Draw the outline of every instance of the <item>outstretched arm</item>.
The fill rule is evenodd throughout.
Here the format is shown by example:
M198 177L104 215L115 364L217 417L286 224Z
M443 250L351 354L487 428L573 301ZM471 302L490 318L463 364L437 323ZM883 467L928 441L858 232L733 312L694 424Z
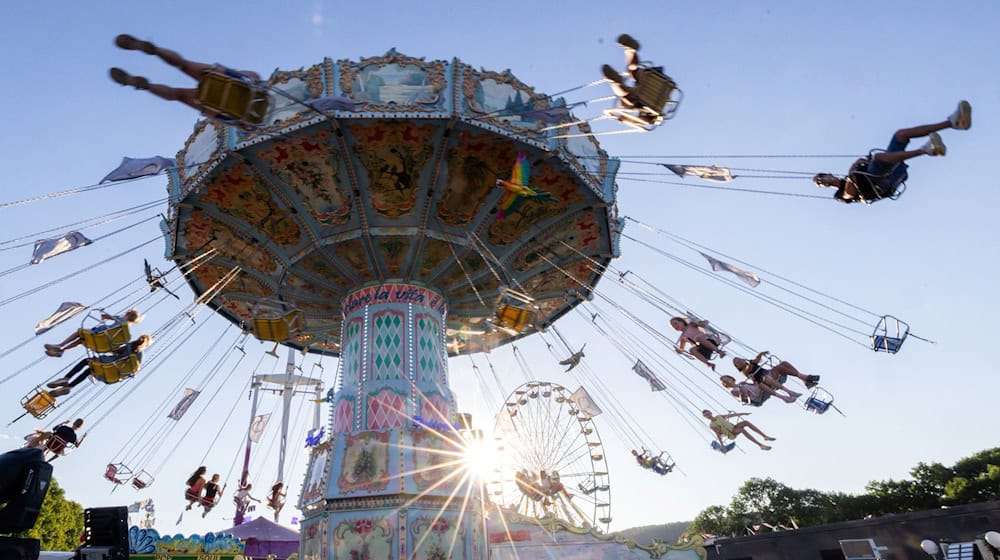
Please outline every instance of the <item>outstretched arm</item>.
M760 361L766 356L770 353L766 350L758 353L758 354L751 362L754 366L759 365Z

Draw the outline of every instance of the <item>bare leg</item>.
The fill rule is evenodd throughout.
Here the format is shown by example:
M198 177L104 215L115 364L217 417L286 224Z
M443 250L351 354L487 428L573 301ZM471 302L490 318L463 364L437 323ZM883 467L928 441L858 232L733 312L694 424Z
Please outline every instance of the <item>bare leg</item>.
M770 380L758 386L766 393L781 399L788 403L795 402L801 394L791 391L782 385L777 383L777 387L773 387L769 384L774 380ZM778 393L778 390L783 390L789 395L786 397Z
M155 95L163 99L171 101L179 101L199 111L204 110L198 100L198 90L186 88L175 88L161 84L149 84L148 90Z
M193 79L198 80L204 72L215 68L215 65L191 61L186 59L177 52L154 45L152 54L160 58L166 63L179 69Z
M700 353L696 351L697 346L693 346L688 352L689 356L690 355L707 366L712 370L715 371L715 365L709 361Z
M726 353L719 348L715 342L706 336L703 336L697 341L699 345L718 353L720 357L725 357Z
M948 119L939 123L924 125L903 129L897 130L895 134L896 139L905 142L915 138L926 136L933 132L937 132L946 129L953 128Z
M738 423L735 427L735 431L743 432L748 429L756 432L762 436L766 440L771 441L774 439L767 435L752 423L744 420ZM744 433L745 436L750 437L748 433Z
M772 373L778 376L783 375L796 377L804 382L808 382L808 376L802 373L790 363L786 361L782 361L778 365L771 369Z
M908 150L907 151L895 152L880 152L875 154L875 160L883 162L893 164L914 158L926 154L923 150Z
M742 435L749 440L757 445L761 447L765 447L764 444L759 441L750 433L745 429L748 422L744 421L737 424L734 429L733 432L734 435Z

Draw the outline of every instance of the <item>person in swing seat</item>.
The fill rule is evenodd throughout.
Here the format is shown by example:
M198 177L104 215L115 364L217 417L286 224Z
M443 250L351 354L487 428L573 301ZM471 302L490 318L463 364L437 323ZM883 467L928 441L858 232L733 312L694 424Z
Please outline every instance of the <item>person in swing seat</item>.
M768 351L759 352L756 357L749 361L741 358L734 358L732 362L735 368L747 378L758 384L765 384L774 389L782 389L783 387L780 381L781 376L796 377L808 388L813 388L820 382L820 375L810 375L804 374L787 361L782 361L769 369L760 365L761 360L768 355Z
M63 396L70 393L71 388L77 386L93 374L90 365L91 358L84 358L71 368L64 377L47 383L47 387L54 388L50 393L53 397ZM98 357L98 361L105 363L112 363L134 354L141 364L142 358L142 351L151 343L151 337L144 333L136 339L108 354L103 354Z
M634 91L636 86L627 84L620 73L608 64L603 64L602 69L602 74L610 83L612 90L618 98L621 107L629 109L643 109L635 98ZM617 38L617 42L623 49L625 53L627 71L634 84L638 83L640 71L645 65L641 63L637 53L640 46L637 40L627 34L622 34ZM639 118L648 124L655 124L658 115L653 112L653 108L647 108L652 112L640 111ZM663 67L657 67L652 69L662 74Z
M814 176L813 181L817 186L836 189L833 199L845 203L869 202L892 196L899 184L906 180L908 167L905 161L922 155L935 156L945 156L947 149L938 132L945 129L968 130L971 126L971 106L968 101L963 100L949 117L941 122L897 130L893 135L885 151L875 153L869 157L858 159L851 167L846 176L842 177L827 173L821 173ZM906 150L911 139L927 137L927 142L918 149Z
M759 446L761 450L770 450L771 447L762 443L755 438L751 432L755 432L769 442L775 440L775 438L768 436L752 423L746 420L742 420L734 424L729 419L750 415L747 413L731 413L723 415L714 415L710 410L702 410L702 416L709 420L709 427L714 433L720 447L726 447L723 438L735 440L737 436L742 435L749 440Z
M142 316L139 311L133 308L128 310L121 316L107 314L102 312L101 319L108 322L89 329L91 333L97 334L118 326L124 324L134 325L138 323L142 320ZM58 344L44 344L46 355L54 357L61 357L64 351L80 345L83 341L79 334L79 329L64 340Z
M185 510L191 510L195 503L201 503L202 499L202 494L206 485L205 475L207 471L207 466L200 466L185 482L186 487L184 496L188 503Z
M710 323L706 320L694 321L681 317L674 317L670 319L670 324L673 328L681 333L677 342L676 353L683 353L689 342L693 347L687 352L693 357L707 366L714 371L716 366L710 361L714 352L718 353L719 357L725 357L726 353L719 348L719 341L704 330Z
M792 403L796 401L801 394L790 390L783 386L779 389L786 392L787 396L782 395L779 390L762 383L754 383L747 381L737 382L733 376L728 375L724 375L719 377L722 386L730 390L730 394L739 400L741 403L753 406L762 406L767 399L772 396L776 397L788 403Z
M114 45L125 50L134 50L158 57L168 64L177 68L195 80L200 81L206 72L218 73L242 80L249 84L254 84L261 81L260 75L250 70L234 70L218 64L209 64L187 60L177 52L160 47L149 41L140 40L128 34L120 34L115 38ZM132 76L123 69L115 67L109 70L111 79L120 85L133 87L138 90L145 90L165 100L178 101L195 109L207 117L220 118L221 116L202 104L199 98L199 90L195 88L176 88L160 84L150 83L146 77Z

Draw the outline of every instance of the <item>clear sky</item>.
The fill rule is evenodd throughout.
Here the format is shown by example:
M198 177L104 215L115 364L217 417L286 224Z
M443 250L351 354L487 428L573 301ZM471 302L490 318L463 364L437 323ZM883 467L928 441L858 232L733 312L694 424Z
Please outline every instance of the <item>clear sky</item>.
M573 344L588 343L586 361L615 390L615 396L684 470L663 478L636 468L622 434L597 417L611 469L614 528L689 519L707 505L726 502L746 477L767 475L797 487L860 492L868 480L903 477L917 461L949 462L996 443L993 344L997 264L989 254L997 239L998 184L990 169L1000 128L999 9L997 2L631 2L627 9L609 2L324 2L16 3L0 22L0 58L6 73L0 89L6 132L0 136L0 159L5 175L0 203L96 183L125 156L175 155L197 120L192 110L111 83L106 68L117 65L160 82L183 85L189 78L151 58L113 48L112 38L123 31L154 40L194 58L268 73L334 59L379 55L390 49L431 59L458 57L472 65L510 71L542 92L555 92L600 78L601 63L623 64L615 36L628 31L642 41L642 53L665 67L687 94L676 118L652 133L601 138L610 155L860 154L885 145L895 128L943 120L963 97L974 105L971 131L943 131L948 157L918 159L911 164L909 190L902 199L865 208L822 200L721 191L630 181L627 173L653 171L646 166L624 164L618 192L621 212L879 312L900 316L937 345L910 340L899 355L875 354L681 267L626 239L618 269L635 271L756 348L769 349L809 372L820 373L847 417L806 415L799 407L772 401L751 418L778 438L773 451L720 455L710 452L701 436L630 371L631 364L573 314L558 325ZM226 322L205 312L196 319L202 329L127 399L105 387L92 388L58 417L81 409L95 425L82 449L56 462L55 475L71 497L88 506L120 504L138 499L132 488L115 490L100 475L114 457L143 450L158 478L146 494L155 499L161 533L221 530L233 513L228 499L203 522L196 511L174 525L182 506L183 479L201 463L224 475L234 464L249 415L243 384L267 347L251 341L242 364L227 358L192 412L171 434L136 434L147 418L213 343L223 349L237 337ZM160 240L105 265L95 263L158 236L155 219L48 262L0 277L2 300L84 268L81 276L3 306L1 353L32 337L32 326L66 300L93 302L140 275L143 257L165 269ZM166 197L164 178L154 178L78 195L0 209L0 242ZM461 406L485 425L499 406L485 397L466 357L450 360L451 378ZM20 396L78 355L37 364L2 386L1 412L14 419ZM789 159L676 161L798 171L842 171L851 159ZM536 337L522 344L537 377L574 387ZM42 342L65 336L68 325L3 357L4 372L18 371L40 357ZM306 462L298 449L309 411L301 411L292 442L289 483L296 494ZM760 179L731 186L823 195L811 182ZM507 347L492 354L508 391L524 380ZM157 330L182 307L170 300L150 310L140 330ZM607 293L663 329L667 317L626 297L605 281ZM13 447L38 423L29 418L2 429L1 449ZM0 246L0 271L28 262L31 247ZM273 482L274 448L254 460L255 487ZM86 231L93 239L154 214L146 212ZM688 259L698 258L630 226L629 232ZM216 348L186 386L196 386L223 354ZM700 387L720 400L728 396L699 376ZM322 374L331 383L336 361L326 359ZM257 371L281 368L268 357ZM273 424L261 448L274 438Z

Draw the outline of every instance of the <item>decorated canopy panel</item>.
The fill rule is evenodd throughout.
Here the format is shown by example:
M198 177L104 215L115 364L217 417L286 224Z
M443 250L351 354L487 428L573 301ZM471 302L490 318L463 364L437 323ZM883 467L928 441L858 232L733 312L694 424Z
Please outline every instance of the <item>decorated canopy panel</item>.
M249 326L265 300L302 313L304 327L288 344L318 352L339 354L342 297L359 287L397 281L430 286L447 297L449 350L452 354L487 349L546 326L587 296L616 250L618 225L614 179L617 166L591 137L556 139L575 118L557 101L538 93L509 74L478 70L458 61L425 61L391 51L380 57L324 62L299 71L276 71L271 77L271 111L262 127L248 131L202 120L178 156L179 170L169 185L174 201L168 221L172 259L192 265L187 279L206 302L234 322ZM535 316L523 333L494 327L490 322L505 287L532 297ZM524 186L549 196L512 196L497 180L510 181L520 155ZM307 102L335 96L337 110L319 112Z

